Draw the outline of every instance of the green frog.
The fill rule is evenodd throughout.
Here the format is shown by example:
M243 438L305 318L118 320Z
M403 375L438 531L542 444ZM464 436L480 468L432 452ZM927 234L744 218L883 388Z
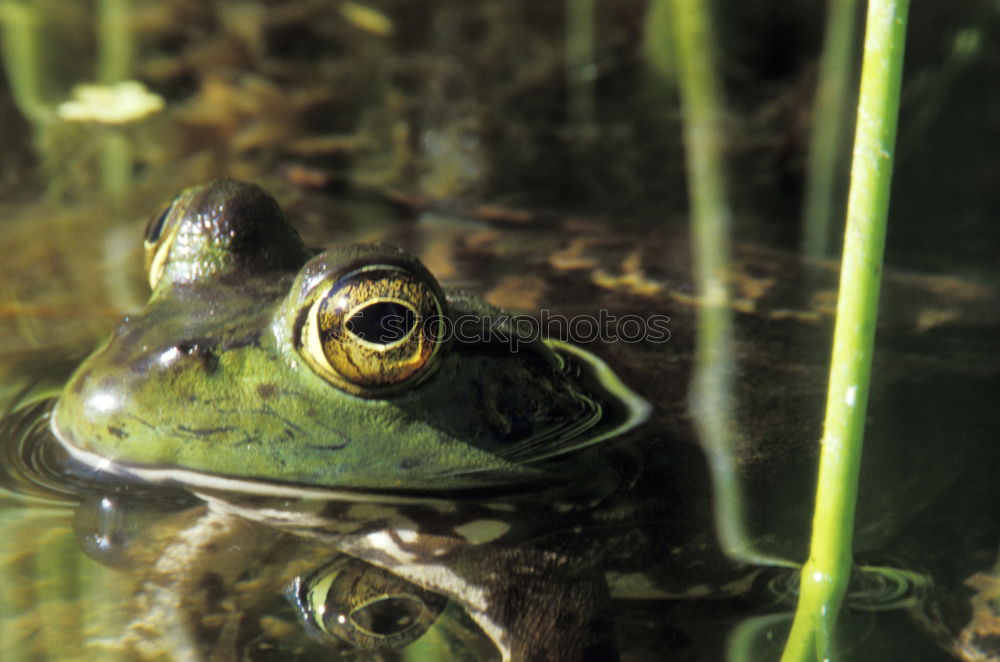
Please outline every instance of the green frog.
M73 459L98 475L186 488L204 503L176 541L157 545L182 576L166 601L207 617L217 652L283 637L277 625L261 635L262 616L242 620L232 614L260 614L268 599L244 599L250 589L285 593L309 635L335 648L418 646L435 620L453 623L436 656L481 634L501 659L614 659L617 605L623 598L658 605L682 596L727 602L757 594L763 572L753 560L796 559L804 548L809 510L782 505L809 499L826 371L803 358L827 343L835 269L749 246L736 251L737 294L733 302L739 365L734 423L744 432L732 459L743 484L751 546L765 553L734 558L716 542L708 455L698 443L686 402L697 303L688 289L684 253L652 238L637 248L628 235L588 238L577 219L557 251L537 227L502 235L489 225L435 228L443 244L409 243L453 281L477 271L496 283L488 298L499 303L554 299L544 288L566 285L557 295L565 312L603 307L633 321L651 308L671 312L671 333L627 339L583 348L536 334L537 326L462 292L442 288L422 263L397 247L378 243L309 251L270 195L254 185L225 180L184 191L151 219L145 233L146 270L152 293L143 311L128 316L71 377L52 412L51 429ZM992 293L936 281L889 276L884 289L895 305L879 333L892 343L875 354L911 369L873 392L876 413L881 398L908 398L922 386L914 372L945 386L976 371L991 384L994 364L954 353L948 370L921 357L957 326L974 337L996 323L994 314L976 320ZM878 548L898 533L900 503L918 510L934 500L961 471L952 448L919 454L894 490L863 488L857 548ZM250 582L213 551L248 547L240 521L285 549L302 540L310 553L288 555ZM932 407L903 420L879 417L876 432L904 437L910 428L938 429ZM145 578L143 596L171 585L164 573ZM874 446L874 473L899 462ZM213 585L211 609L184 598ZM496 256L518 257L505 272ZM944 388L942 409L956 404ZM932 482L920 469L934 466Z
M142 313L126 317L103 348L90 355L69 381L53 413L53 431L75 456L92 465L114 464L152 479L257 492L263 480L280 492L281 484L391 491L443 491L472 488L508 488L541 480L547 462L615 435L644 418L649 406L612 376L599 360L567 345L520 334L503 313L469 296L444 292L423 264L396 247L376 244L343 246L312 256L269 195L257 187L232 181L222 181L183 192L149 223L145 238L146 262L152 296ZM574 377L581 362L590 364L586 373L608 377L606 385Z
M52 431L73 458L102 473L191 489L210 503L213 517L265 522L269 527L325 542L327 550L367 561L362 578L387 570L413 594L444 595L460 603L507 659L527 659L529 649L576 660L588 646L587 628L607 591L593 558L561 549L572 532L545 532L559 543L520 544L539 534L547 519L523 515L544 502L546 512L562 511L561 527L590 520L589 508L631 480L626 471L612 470L601 443L633 429L647 417L650 405L627 388L598 357L563 342L536 337L503 312L463 293L445 292L419 260L388 244L350 245L312 254L284 218L275 200L256 185L224 180L184 191L151 219L145 234L146 267L152 294L143 312L125 317L107 342L82 363L66 385L51 414ZM338 625L323 605L331 585L329 563L299 580L293 593L311 630L329 638ZM403 619L408 632L421 632L411 605L434 600L392 597L392 621ZM412 636L358 638L371 649L411 642ZM507 597L511 584L523 587L524 596ZM603 634L595 645L610 646Z

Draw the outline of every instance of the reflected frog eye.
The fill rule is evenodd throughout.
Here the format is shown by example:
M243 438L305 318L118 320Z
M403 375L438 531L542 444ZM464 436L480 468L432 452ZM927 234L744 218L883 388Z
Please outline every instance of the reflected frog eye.
M447 597L425 590L386 571L348 557L343 557L296 581L293 598L309 630L321 640L330 643L345 641L361 649L399 648L407 645L423 635L447 605Z
M384 391L427 375L443 342L443 308L441 295L435 284L418 272L397 264L370 264L351 271L320 287L320 294L309 307L299 333L298 349L313 370L335 385L355 394L368 395Z

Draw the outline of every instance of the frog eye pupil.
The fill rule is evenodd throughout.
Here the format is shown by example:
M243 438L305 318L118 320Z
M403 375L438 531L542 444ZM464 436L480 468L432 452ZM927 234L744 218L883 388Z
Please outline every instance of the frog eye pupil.
M162 232L163 227L170 210L169 206L151 223L147 230L146 237L146 241L149 243L155 243L159 238Z
M342 642L347 642L357 648L369 650L404 647L424 634L444 610L448 601L446 596L422 589L386 571L347 557L338 557L331 562L297 581L295 591L295 603L304 621L316 626L315 634L343 650Z
M145 237L145 242L149 244L153 244L160 240L164 226L177 198L166 206L158 216L151 220L147 227Z
M294 330L296 347L309 366L327 381L352 394L373 397L390 394L429 376L436 365L435 358L446 345L444 296L430 274L422 273L418 263L411 272L405 265L376 264L363 266L335 278L325 278L312 287L309 297L317 297L307 306L298 309L299 327Z
M414 626L419 620L426 608L421 602L409 597L386 597L365 605L351 613L350 618L358 628L378 636L386 637L399 634Z
M384 345L391 345L405 339L411 332L417 321L417 314L413 309L400 303L388 301L371 303L357 311L345 323L346 330L366 342Z

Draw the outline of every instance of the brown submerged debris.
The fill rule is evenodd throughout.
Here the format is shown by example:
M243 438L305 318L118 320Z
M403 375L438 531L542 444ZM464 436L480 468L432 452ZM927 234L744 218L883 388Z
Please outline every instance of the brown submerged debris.
M639 249L629 253L621 263L619 274L611 274L601 268L592 273L592 282L603 288L631 293L640 295L651 296L661 292L664 288L663 284L650 279L642 267L642 259Z

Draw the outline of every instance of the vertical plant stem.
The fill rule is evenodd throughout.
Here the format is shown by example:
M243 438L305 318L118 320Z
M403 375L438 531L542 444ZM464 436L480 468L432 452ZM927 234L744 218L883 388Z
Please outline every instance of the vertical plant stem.
M722 548L730 557L754 563L784 563L778 560L766 558L754 550L745 527L741 485L734 462L735 434L732 425L733 402L732 385L734 358L732 353L733 337L728 280L730 261L730 213L726 189L724 159L725 135L721 84L714 67L715 40L708 0L669 0L676 54L676 72L681 101L693 232L692 241L695 286L700 304L697 315L697 338L694 373L690 392L691 410L712 474L717 534Z
M44 98L42 67L41 21L37 9L20 0L0 0L0 24L2 28L2 54L11 93L18 108L37 127L51 119L52 112Z
M694 285L700 304L697 314L697 336L694 373L690 392L691 408L700 439L709 457L714 489L717 528L723 550L738 555L746 540L740 492L733 463L732 396L732 329L727 281L729 258L730 211L727 199L723 159L724 139L721 86L715 70L715 42L707 0L669 0L676 54L676 71L683 118L683 134L687 164L687 181L691 212Z
M800 600L783 658L784 662L831 659L833 627L845 593L851 568L853 524L873 347L898 110L908 0L869 0L842 266L810 554L802 570Z
M673 23L671 13L670 0L650 0L644 22L644 32L643 53L646 64L655 74L661 83L668 83L672 85L676 83L676 74L675 63L676 55L673 40Z
M840 209L841 166L844 154L842 147L850 126L849 117L843 110L847 106L851 91L854 27L857 5L857 0L828 0L826 31L820 64L809 151L803 218L801 249L804 254L814 257L828 256L833 220Z
M97 78L102 84L111 85L126 80L131 72L133 49L132 37L129 32L129 20L131 9L131 0L99 0L97 8L97 33L99 48L97 68ZM128 137L116 128L112 128L104 135L101 156L101 178L103 191L113 200L122 201L131 182L133 162L132 151Z
M568 113L570 121L575 124L590 124L594 118L595 24L596 0L565 0L566 20L565 52L568 93Z
M109 85L128 79L130 75L133 58L133 43L129 30L129 22L131 7L131 0L99 0L97 6L97 33L99 49L97 68L97 78L100 83Z
M121 202L127 193L132 180L133 158L132 147L128 138L117 126L105 130L102 140L100 159L101 184L104 192L112 201Z

